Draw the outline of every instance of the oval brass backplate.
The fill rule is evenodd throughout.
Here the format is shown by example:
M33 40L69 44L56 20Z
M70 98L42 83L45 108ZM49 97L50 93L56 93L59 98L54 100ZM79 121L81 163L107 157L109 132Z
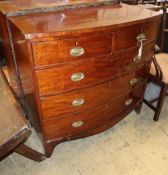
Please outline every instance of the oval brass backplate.
M84 79L84 74L81 72L77 72L79 73L75 73L71 75L71 80L74 81L82 81L80 80Z
M84 48L80 47L75 47L70 50L70 55L74 57L78 57L84 54L85 53Z
M72 127L75 128L81 127L84 123L83 121L76 121L72 123Z
M142 41L146 40L146 37L144 33L140 33L136 38L138 41Z
M85 100L82 98L80 99L75 99L72 101L72 105L75 106L80 106L84 104Z
M130 81L130 85L133 86L135 86L138 80L137 78L132 78Z
M135 56L133 60L135 63L139 63L142 59L142 57L136 56Z
M134 101L130 98L131 99L129 99L125 101L125 105L128 106Z

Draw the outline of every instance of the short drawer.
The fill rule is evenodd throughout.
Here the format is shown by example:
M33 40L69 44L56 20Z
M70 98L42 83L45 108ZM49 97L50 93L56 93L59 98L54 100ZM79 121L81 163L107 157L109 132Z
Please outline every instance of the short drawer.
M135 106L135 104L140 101L142 97L145 89L145 84L124 95L116 99L90 110L86 110L83 112L67 114L54 119L43 121L43 126L46 138L49 139L53 139L56 137L66 137L80 133L101 125L109 120L110 120L118 115L120 115L127 110Z
M104 35L97 35L93 36L83 37L68 39L52 41L36 43L33 43L32 46L35 66L39 66L46 65L61 63L75 61L81 59L100 56L111 53L112 51L112 35L114 34L108 34Z
M135 25L123 28L116 32L116 51L118 51L130 48L130 47L134 47L138 42L137 37L141 35L141 34L145 34L144 35L146 39L142 42L145 43L156 39L157 34L158 30L158 25L160 22L158 19L158 21L154 21L146 23L139 25Z
M98 59L91 59L90 61L84 62L80 62L67 66L55 68L47 69L36 71L36 77L40 96L45 95L52 94L56 94L72 90L75 90L91 86L120 76L129 72L135 71L137 68L151 61L153 54L154 44L153 42L144 46L142 59L138 62L134 60L137 54L137 48L134 48L121 53L113 57L110 55L105 56Z
M90 109L105 103L111 99L116 98L121 95L126 93L132 89L135 88L146 81L147 80L147 76L149 69L149 65L141 69L136 72L131 73L114 80L95 86L77 91L62 94L48 97L45 97L40 99L43 119L48 119L50 118L59 116L67 113L74 112L78 112L84 110Z

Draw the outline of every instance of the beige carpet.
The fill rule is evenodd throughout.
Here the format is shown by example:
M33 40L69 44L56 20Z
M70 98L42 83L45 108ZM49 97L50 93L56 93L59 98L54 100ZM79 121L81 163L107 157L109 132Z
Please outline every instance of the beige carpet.
M149 108L144 105L140 116L133 112L121 122L112 128L103 133L87 138L63 143L57 146L54 151L52 157L40 163L34 162L14 153L2 161L0 163L0 175L168 175L168 102L168 98L166 98L159 122L152 122L153 113ZM39 150L42 150L40 143L35 133L32 135L27 142Z

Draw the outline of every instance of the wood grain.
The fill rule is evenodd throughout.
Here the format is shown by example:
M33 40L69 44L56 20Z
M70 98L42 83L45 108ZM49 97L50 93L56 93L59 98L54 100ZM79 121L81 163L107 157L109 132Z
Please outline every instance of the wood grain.
M9 86L1 69L0 70L0 89L1 99L0 118L0 157L1 157L6 154L13 149L20 143L24 141L30 134L30 129L28 125L27 124L24 114L22 113L20 104L17 102Z
M150 62L152 59L153 52L154 42L149 43L151 44L145 46L144 49L144 54L141 62L137 64L138 63L134 63L133 59L137 54L137 49L136 47L128 50L124 52L120 53L115 56L108 55L98 58L87 60L87 62L81 61L82 62L77 62L77 61L66 66L55 68L47 69L36 71L36 77L40 95L58 94L66 91L75 90L81 88L87 87L96 84L121 76L123 74L130 72L135 71L138 67ZM82 72L85 76L83 80L77 82L73 82L71 79L71 75L78 72Z
M107 34L103 35L98 35L86 37L82 37L69 39L52 41L45 42L35 43L32 44L33 49L34 61L35 66L47 65L66 62L75 61L81 59L82 59L110 54L112 51L112 34ZM71 56L70 54L70 50L75 47L82 47L84 50L84 54L80 56L76 57Z
M146 83L137 88L136 88L132 91L114 100L96 108L77 113L67 114L58 118L47 121L43 121L44 125L45 134L47 138L47 139L51 139L55 137L65 137L70 136L95 127L97 124L97 126L119 114L123 112L127 109L136 104L138 100L141 100L142 95L144 92L144 87ZM77 128L72 128L72 123L76 121L83 121L84 123L81 127ZM132 104L128 106L125 105L125 100L132 98L133 100Z
M18 16L9 17L12 35L15 46L17 64L19 68L19 79L21 77L24 93L30 97L29 103L31 109L35 108L37 111L37 118L32 115L34 119L32 122L42 139L46 155L50 157L54 148L60 142L72 139L96 134L112 126L122 119L131 111L136 108L140 109L148 75L149 68L154 52L154 48L157 30L161 19L161 13L145 9L145 6L131 6L122 4L119 6L106 6L92 7L47 13L40 13ZM14 6L8 4L0 8L2 9L0 18L5 27L5 14L8 10L14 10L19 8L22 10L25 3L18 0ZM139 44L136 38L142 31L146 36L147 40L143 41L142 58L140 62L135 63L134 59L137 55L139 50ZM85 51L83 55L73 58L69 54L70 50L75 46L82 47ZM79 106L74 108L70 105L75 98L84 98L85 102L83 106ZM72 81L71 76L76 73L83 73L82 81ZM134 87L130 87L129 82L131 77L138 77L138 84ZM79 120L85 122L80 128L73 128L72 123ZM133 98L133 103L129 106L125 106L125 101L129 98ZM0 27L0 31L2 31L3 35L8 34L6 28ZM5 50L9 50L9 44L7 40ZM10 72L10 77L15 77L13 72ZM11 57L9 61L13 61ZM14 65L10 66L14 69ZM24 98L28 101L29 98Z
M107 29L111 31L111 30L116 29L119 27L130 26L134 24L138 24L142 25L142 23L147 22L147 23L152 20L159 20L162 12L158 12L147 10L145 6L134 6L123 4L120 6L107 6L93 7L82 9L76 9L64 11L62 13L58 12L46 13L41 13L22 16L14 17L10 17L10 20L21 29L23 34L24 34L26 39L41 39L43 40L54 39L54 37L67 36L69 37L73 35L85 35L90 32L95 33L105 32Z
M122 77L102 84L89 88L84 89L77 91L72 92L58 95L44 98L41 98L41 104L43 120L48 119L54 117L59 117L60 115L64 115L71 112L75 112L84 111L93 108L102 104L102 105L108 101L114 99L123 94L127 93L127 92L143 83L145 83L147 79L146 76L149 70L150 65L148 65L141 69L136 72L133 72ZM85 103L80 106L73 106L72 103L74 99L83 99ZM133 78L137 78L137 82L135 86L130 86L130 82Z
M126 27L121 29L116 32L117 43L116 44L116 51L121 51L119 50L127 49L136 45L137 45L137 36L142 33L145 34L146 38L147 39L143 41L143 43L148 42L152 40L155 40L155 38L157 34L158 30L158 26L160 22L158 19L157 21L153 21L148 23L145 23L141 25L136 25L138 24L131 26L133 27Z

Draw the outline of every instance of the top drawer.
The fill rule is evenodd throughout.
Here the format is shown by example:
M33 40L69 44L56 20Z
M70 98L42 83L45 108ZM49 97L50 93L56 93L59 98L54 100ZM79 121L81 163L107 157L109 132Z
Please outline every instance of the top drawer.
M37 43L33 43L32 45L34 58L34 62L35 66L40 66L60 63L73 61L85 58L87 58L99 56L111 53L112 51L112 35L114 34L110 33L112 34L100 35L96 35L92 36L75 38L69 39L60 40L44 42Z
M141 35L139 34L144 34L145 38L145 41L144 39L143 43L151 41L156 39L157 34L158 30L158 28L160 21L158 20L159 21L154 21L142 24L137 25L133 25L128 27L121 28L120 30L116 32L116 41L117 39L116 46L116 51L125 50L123 49L128 49L128 48L136 46L138 43L137 37Z

